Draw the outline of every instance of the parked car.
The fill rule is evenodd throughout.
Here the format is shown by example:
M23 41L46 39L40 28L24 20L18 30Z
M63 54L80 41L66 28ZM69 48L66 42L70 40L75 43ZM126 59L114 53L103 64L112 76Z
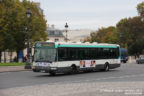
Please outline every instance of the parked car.
M136 61L137 64L141 64L144 63L144 55L140 55L140 56Z
M121 62L126 63L128 60L128 50L124 48L120 48L121 56Z

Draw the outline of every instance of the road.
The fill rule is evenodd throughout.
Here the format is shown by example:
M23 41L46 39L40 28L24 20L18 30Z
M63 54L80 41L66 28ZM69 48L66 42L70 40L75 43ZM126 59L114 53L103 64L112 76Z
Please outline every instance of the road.
M80 95L87 96L112 96L110 95L120 96L129 95L140 96L144 95L144 64L136 64L133 63L129 64L122 64L120 68L115 69L111 70L108 72L91 72L67 75L65 74L59 74L55 76L51 76L47 73L36 73L29 71L18 72L14 72L0 73L0 92L1 96L14 96L11 94L15 94L15 96L35 96L39 96L39 94L43 94L43 95L40 96L48 96L44 94L48 94L52 96L68 96L66 95L73 96L82 96ZM52 89L56 89L56 93L51 91L54 91ZM90 91L87 90L90 89L94 88ZM18 91L15 90L20 90Z

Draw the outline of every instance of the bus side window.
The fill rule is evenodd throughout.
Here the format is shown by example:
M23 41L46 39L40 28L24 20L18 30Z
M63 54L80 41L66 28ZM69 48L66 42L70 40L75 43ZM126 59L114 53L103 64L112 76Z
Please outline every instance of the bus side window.
M109 58L109 48L103 48L103 58L105 59Z
M84 60L84 55L85 57L84 53L85 55L84 50L83 48L79 48L79 53L78 51L79 58L80 60Z
M96 59L98 59L98 48L95 48L94 57Z
M89 60L90 59L89 54L89 48L84 48L84 59Z
M99 60L100 58L103 59L103 48L98 48L98 56L97 54L98 58Z
M117 49L115 48L113 48L113 59L116 59L117 57Z
M120 55L120 50L119 52L120 48L118 46L116 52L117 50L117 57L116 55L117 59Z
M110 48L110 58L113 59L114 59L115 55L115 51L114 48Z
M77 60L78 58L77 50L78 52L77 48L68 48L68 54L69 52L68 56L68 60Z
M95 48L90 48L89 51L89 59L95 59L96 51L95 53Z
M67 53L67 48L59 48L58 51L58 55L59 61L63 61L68 59L67 56L68 58Z
M111 47L110 50L109 49L110 53L110 56L109 54L111 60L113 57L113 49Z

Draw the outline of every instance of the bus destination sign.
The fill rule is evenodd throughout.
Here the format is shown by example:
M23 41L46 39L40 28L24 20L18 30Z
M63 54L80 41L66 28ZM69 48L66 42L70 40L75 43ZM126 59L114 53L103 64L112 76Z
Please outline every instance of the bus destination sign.
M54 47L54 43L36 43L35 47Z

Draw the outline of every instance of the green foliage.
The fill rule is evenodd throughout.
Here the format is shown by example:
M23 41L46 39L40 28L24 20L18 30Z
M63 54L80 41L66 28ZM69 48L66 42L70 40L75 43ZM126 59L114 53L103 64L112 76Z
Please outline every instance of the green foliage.
M137 10L140 15L144 15L144 2L141 3L137 5Z
M45 40L47 39L47 35L45 31L46 31L46 22L43 15L40 12L37 6L32 2L25 0L19 1L21 0L3 0L0 4L0 50L7 50L16 51L23 50L26 46L27 39L29 34L30 34L31 44L33 44L33 42L40 40ZM28 19L26 16L26 9L29 8L30 8L32 12L32 16L31 17L29 22ZM26 30L26 28L30 29L31 30Z
M88 41L92 42L105 43L117 43L118 42L117 37L117 32L115 27L111 26L107 28L101 28L97 30L99 31L93 32L90 34L90 39L89 37L90 40Z
M143 31L144 27L144 23L141 21L140 17L134 17L132 18L127 18L123 19L119 22L118 22L117 26L118 32L120 35L121 46L130 49L128 50L132 50L130 51L129 52L133 54L140 53L142 51L140 41L143 40L144 40L143 38L142 40L144 33L144 29ZM131 52L134 48L135 50L135 52ZM133 47L138 47L137 50Z
M0 66L23 66L27 63L0 63Z
M129 52L130 54L134 54L138 56L140 54L144 54L143 52L144 50L144 42L143 44L144 40L144 36L137 41L132 43L131 46L128 47Z

